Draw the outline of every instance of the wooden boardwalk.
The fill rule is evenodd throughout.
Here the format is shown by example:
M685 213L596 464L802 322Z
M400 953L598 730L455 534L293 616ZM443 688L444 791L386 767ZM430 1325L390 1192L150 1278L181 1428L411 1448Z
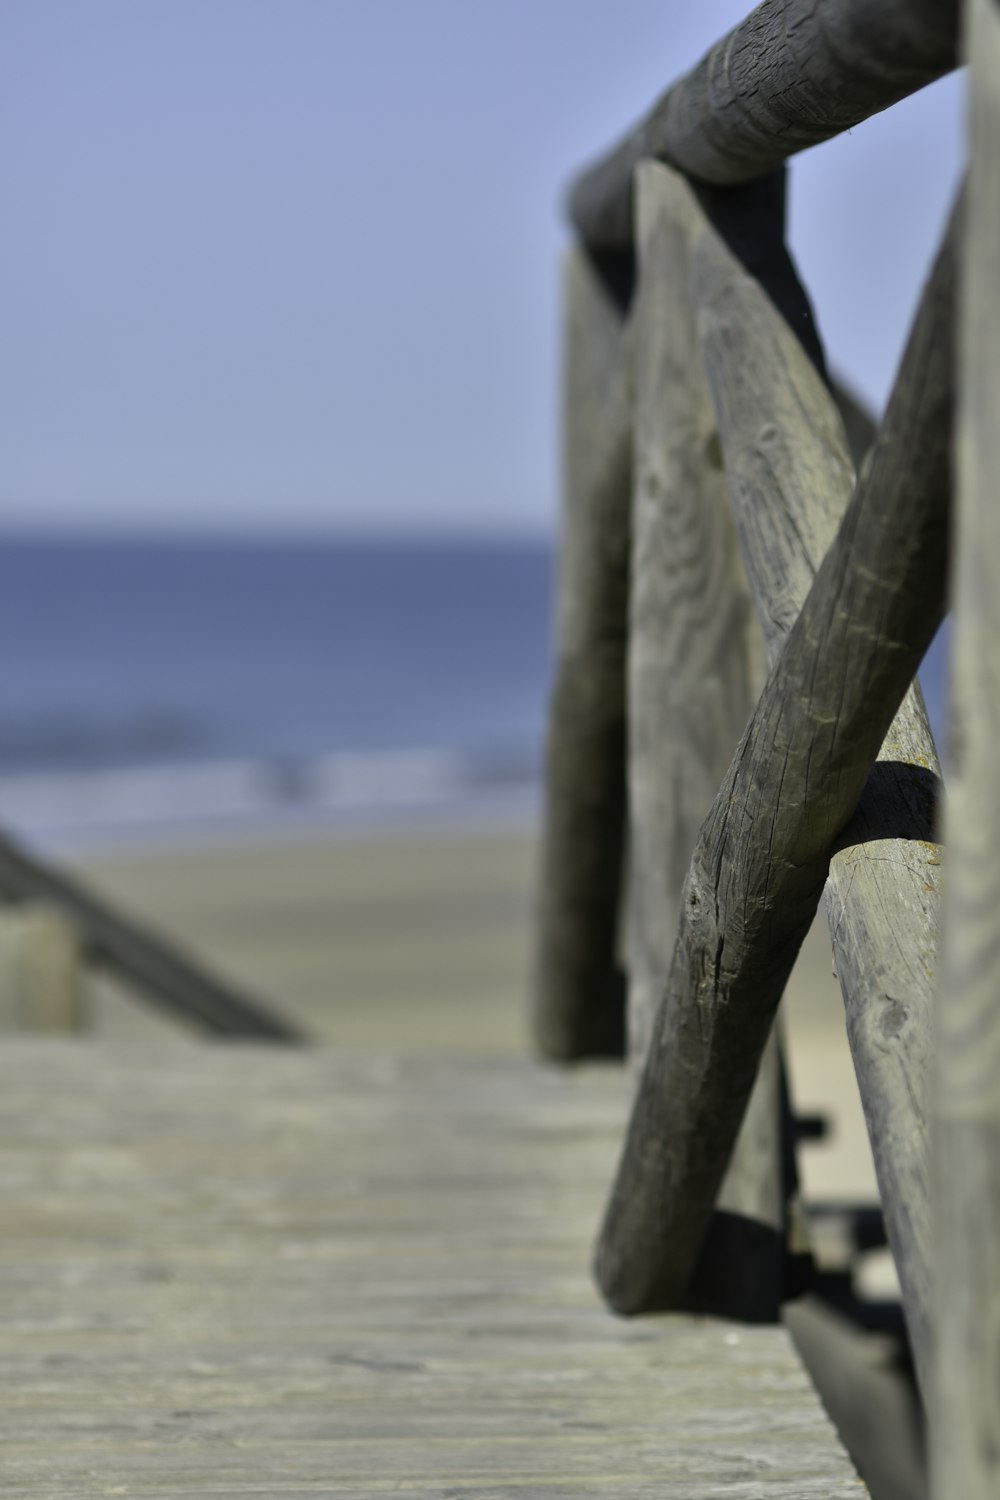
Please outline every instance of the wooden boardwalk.
M864 1494L783 1332L661 1317L627 1324L606 1314L587 1273L590 1245L621 1137L627 1102L622 1074L609 1068L558 1074L521 1063L296 1053L263 1045L137 1048L48 1040L6 1040L0 1067L4 1233L0 1242L0 1358L3 1374L1 1493L46 1500L112 1495L490 1497L740 1497L857 1497Z

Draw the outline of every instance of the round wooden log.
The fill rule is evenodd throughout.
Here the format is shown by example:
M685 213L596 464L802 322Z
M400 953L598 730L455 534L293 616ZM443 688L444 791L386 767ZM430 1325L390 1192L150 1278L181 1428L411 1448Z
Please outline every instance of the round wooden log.
M833 544L822 563L703 828L685 886L680 933L597 1250L596 1277L610 1304L625 1314L675 1306L683 1298L741 1120L782 990L820 898L834 840L854 812L874 759L944 610L952 411L951 326L953 298L953 234L940 254L923 297L881 431Z
M628 1019L630 1060L638 1070L645 1058L657 1002L667 980L677 931L681 891L699 831L750 716L766 675L764 652L730 514L715 415L701 365L689 264L690 238L703 217L693 197L664 192L663 171L648 163L638 171L638 279L635 305L633 503L628 649L628 780L629 784Z
M640 160L653 158L672 165L695 180L724 186L744 182L771 171L794 153L840 133L947 73L957 65L958 0L765 0L745 20L719 41L693 70L672 86L624 140L576 181L570 195L569 216L584 241L596 249L630 246L633 234L633 172Z
M934 1184L936 1359L931 1403L932 1491L937 1500L991 1500L1000 1493L1000 798L1000 509L996 497L1000 462L1000 174L1000 10L995 0L970 0L966 11L971 79L971 155L960 311L956 529L953 581L954 621L951 766L947 806L948 861L935 1090L935 1175Z
M930 1272L929 1137L926 1104L933 1047L933 1008L941 887L941 852L933 822L941 770L918 688L914 684L889 730L854 816L838 843L826 887L826 908L858 1081L918 1369L925 1382L930 1354ZM699 322L741 545L773 659L777 658L850 497L853 479L846 438L832 394L817 377L765 293L740 267L705 223L694 252ZM678 192L691 192L676 178Z
M689 241L702 216L694 200L665 193L661 170L648 163L638 171L637 284L634 308L634 430L631 579L628 639L628 878L627 923L629 1056L637 1077L645 1059L657 1003L669 977L683 882L700 829L764 682L764 651L735 537L719 454L717 426L700 360L690 282ZM781 1141L781 1069L776 1036L757 1081L721 1191L688 1304L718 1315L761 1321L777 1319L784 1285L786 1255L784 1162ZM768 186L743 205L758 229L757 242L783 243L783 197Z
M565 334L564 489L556 631L556 673L550 716L532 1020L536 1045L544 1057L564 1061L597 1055L622 1055L624 1048L624 993L617 962L625 829L625 674L631 474L631 369L625 318L631 288L628 266L595 260L573 248L565 265Z

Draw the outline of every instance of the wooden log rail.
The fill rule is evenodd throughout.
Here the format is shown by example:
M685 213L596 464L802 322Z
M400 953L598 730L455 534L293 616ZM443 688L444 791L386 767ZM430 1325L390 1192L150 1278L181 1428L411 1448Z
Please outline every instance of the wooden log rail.
M565 364L563 541L557 604L557 658L546 775L547 816L542 851L541 910L534 990L533 1027L538 1050L553 1061L621 1054L624 1044L624 1001L616 963L625 833L625 657L627 638L629 522L631 479L631 357L626 315L631 295L631 261L595 259L578 249L570 252L565 269Z
M958 384L957 502L952 587L954 610L952 780L945 822L950 848L944 931L943 978L938 1006L937 1069L932 1092L936 1167L934 1185L936 1371L930 1400L932 1477L935 1500L986 1500L1000 1493L1000 797L1000 510L997 487L1000 470L1000 173L1000 11L995 0L970 0L966 10L971 93L968 213L960 292Z
M885 740L854 817L839 842L830 865L825 903L854 1062L920 1376L926 1382L930 1353L930 1144L926 1100L930 1091L937 936L940 923L942 856L934 821L941 769L917 685L908 692ZM852 479L844 432L832 398L763 288L740 267L704 221L692 254L695 304L743 558L774 663L849 500ZM659 181L660 192L676 198L691 192L667 170L651 164L642 170ZM754 380L739 379L736 372L751 368Z
M306 1040L297 1028L184 954L180 949L119 912L69 876L28 855L8 838L0 835L0 899L11 902L40 901L63 914L76 930L84 959L107 968L136 987L154 1003L175 1016L218 1036L296 1043Z
M781 993L823 891L834 841L853 813L887 731L944 612L952 413L953 232L942 251L925 294L878 438L837 535L796 618L699 838L686 883L674 957L598 1247L596 1266L599 1283L611 1304L624 1313L678 1306L690 1278Z
M691 72L673 86L616 148L577 179L570 196L569 215L583 241L595 249L626 248L633 240L633 173L640 160L656 159L675 167L695 181L724 186L745 182L771 171L793 154L850 128L955 68L958 61L959 0L764 0L749 16L718 42Z
M1000 256L1000 4L995 0L766 0L655 105L626 140L575 183L569 209L587 259L634 256L638 290L620 314L618 405L611 404L619 466L615 499L602 513L601 547L616 567L591 597L613 602L614 661L604 680L621 735L613 785L625 784L628 1027L638 1092L595 1255L596 1277L612 1307L629 1313L686 1306L715 1258L707 1310L719 1311L718 1286L747 1268L721 1264L714 1232L732 1182L754 1221L779 1222L795 1172L787 1167L775 1200L772 1066L761 1062L782 989L823 890L850 1042L922 1395L931 1415L932 1495L987 1500L1000 1486L1000 1089L1000 829L996 791L1000 737L1000 539L994 493L1000 460L1000 326L996 286ZM957 207L921 302L885 418L877 432L826 376L803 292L790 265L774 254L773 171L791 155L862 120L957 66L961 21L972 68L970 207ZM938 819L940 768L914 672L947 606L956 390L959 416L956 546L950 593L956 604L951 880L948 887L942 996L936 996L943 891ZM560 1004L584 1039L595 977L618 937L608 881L603 929L590 924L589 983L564 986ZM696 831L722 748L757 688L751 600L772 670L700 831ZM574 911L585 915L602 851L579 846ZM592 738L563 723L561 764L596 767ZM567 819L547 855L553 871L574 846ZM564 523L581 535L572 492ZM615 881L624 847L616 810ZM957 365L953 330L960 301L962 335ZM544 983L536 995L536 1017L551 1003Z
M702 377L695 302L691 295L691 240L705 213L693 196L667 204L652 180L643 183L637 197L637 287L633 310L633 483L627 671L628 894L626 931L629 1052L637 1072L645 1059L656 1005L669 973L683 883L697 836L765 679L764 649L733 525L710 391ZM777 1317L787 1280L786 1217L795 1182L781 1137L788 1124L778 1044L774 1037L762 1064L688 1293L688 1306L753 1320ZM784 173L780 173L731 194L709 194L715 218L768 285L803 340L803 358L823 362L818 337L784 244ZM665 171L647 164L640 172Z

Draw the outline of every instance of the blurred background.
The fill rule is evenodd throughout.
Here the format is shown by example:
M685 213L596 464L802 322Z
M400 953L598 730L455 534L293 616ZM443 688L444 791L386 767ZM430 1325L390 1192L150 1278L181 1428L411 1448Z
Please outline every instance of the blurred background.
M568 236L561 205L569 175L606 147L746 11L746 0L418 0L4 0L0 8L0 286L0 829L81 869L96 888L170 933L328 1041L521 1051L558 505L559 257ZM888 391L911 313L962 167L962 81L951 78L791 165L790 236L835 370L877 412ZM835 984L823 942L813 951L811 995L843 1042ZM939 726L945 701L941 644L926 667L932 713ZM104 988L102 1023L126 1033L141 1023ZM833 1078L825 1041L814 1052L814 1104Z
M745 0L683 5L650 0L184 0L5 0L0 10L0 185L6 226L0 241L0 818L46 848L281 824L350 824L453 813L528 817L534 804L546 688L553 545L557 500L559 269L565 182L745 12ZM792 164L790 234L834 367L877 410L887 394L915 297L961 170L962 85L952 78Z

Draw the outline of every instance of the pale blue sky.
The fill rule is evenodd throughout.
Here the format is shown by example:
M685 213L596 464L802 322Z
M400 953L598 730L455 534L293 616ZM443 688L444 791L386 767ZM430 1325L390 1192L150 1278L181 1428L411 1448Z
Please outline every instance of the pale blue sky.
M570 172L606 145L748 7L729 0L225 0L4 0L0 7L0 202L0 524L203 528L540 530L553 524L557 491L558 260L565 233L559 203ZM791 176L791 240L816 303L831 359L874 404L885 399L915 297L957 180L962 154L962 82L954 78L798 160Z

